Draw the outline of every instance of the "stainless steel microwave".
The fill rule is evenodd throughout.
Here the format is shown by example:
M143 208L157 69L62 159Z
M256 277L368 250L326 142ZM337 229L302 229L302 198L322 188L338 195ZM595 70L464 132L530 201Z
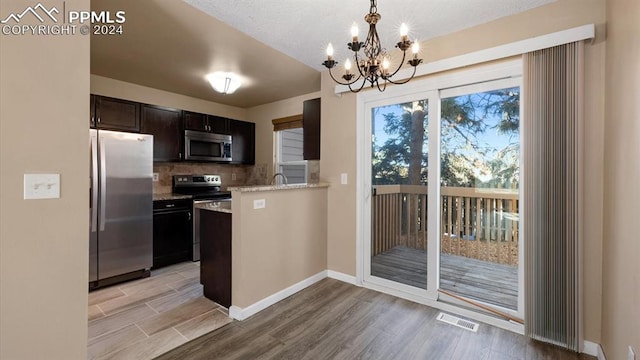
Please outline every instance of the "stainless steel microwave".
M198 131L184 130L185 160L202 161L211 161L228 162L232 161L232 137L229 135L216 134Z

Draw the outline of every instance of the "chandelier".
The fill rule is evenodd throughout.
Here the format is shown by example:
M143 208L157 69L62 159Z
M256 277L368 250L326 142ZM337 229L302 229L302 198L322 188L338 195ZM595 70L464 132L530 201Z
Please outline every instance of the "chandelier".
M333 48L330 43L327 48L327 59L322 63L329 71L330 76L336 83L348 86L351 92L358 92L363 89L365 84L369 82L372 88L377 87L380 92L385 91L387 83L398 84L405 84L415 76L416 68L423 60L418 58L419 46L417 42L413 42L408 39L408 27L403 23L400 28L401 40L396 45L402 52L402 60L396 69L391 72L389 57L380 42L376 27L377 22L381 19L381 15L377 13L377 7L376 0L371 0L370 12L363 18L369 25L369 30L365 42L358 42L358 26L354 23L351 29L352 41L346 45L353 53L354 61L357 70L354 75L351 71L351 62L348 58L345 62L345 72L342 76L344 82L335 78L332 69L339 63L333 59ZM401 68L406 58L406 52L410 47L414 57L406 62L413 67L413 73L408 79L397 81L391 79ZM351 86L362 78L362 84L358 87L352 88ZM361 49L363 54L359 54Z

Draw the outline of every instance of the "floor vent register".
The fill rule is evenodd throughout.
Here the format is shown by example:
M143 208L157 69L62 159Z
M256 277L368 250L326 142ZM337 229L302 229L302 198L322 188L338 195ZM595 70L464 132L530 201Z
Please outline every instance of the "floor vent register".
M459 327L470 331L477 332L479 327L479 324L448 314L442 312L437 316L437 320Z

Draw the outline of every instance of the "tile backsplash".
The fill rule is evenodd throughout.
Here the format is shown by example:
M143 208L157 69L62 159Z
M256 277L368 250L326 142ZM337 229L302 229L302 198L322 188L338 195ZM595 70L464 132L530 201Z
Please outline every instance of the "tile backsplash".
M184 174L213 174L221 176L222 186L223 191L229 186L258 185L267 184L267 164L245 165L237 165L210 163L189 163L185 162L175 163L159 163L154 163L154 173L158 173L158 181L153 183L153 193L159 194L172 192L172 176Z
M153 193L156 194L172 193L172 178L174 175L195 174L205 174L220 175L222 183L222 190L225 190L229 186L263 185L271 183L268 177L268 164L263 163L252 165L236 165L212 163L198 163L184 162L174 163L156 162L153 167L154 173L158 173L158 181L153 183ZM319 161L308 161L307 172L307 181L310 183L318 183L320 170Z

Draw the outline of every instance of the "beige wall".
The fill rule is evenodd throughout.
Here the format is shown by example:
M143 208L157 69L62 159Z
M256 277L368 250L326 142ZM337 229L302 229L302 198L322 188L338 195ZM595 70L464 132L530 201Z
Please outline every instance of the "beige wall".
M233 192L232 241L232 305L244 308L305 279L327 269L326 239L327 235L327 188L310 188L256 192ZM266 199L265 209L253 209L253 200Z
M266 164L268 180L273 174L274 153L273 148L273 129L272 120L279 118L301 114L303 111L303 102L320 96L320 92L315 92L309 94L259 106L248 109L247 115L250 120L256 123L256 164Z
M88 266L88 187L89 161L88 157L89 79L89 36L77 35L51 36L0 36L0 217L0 359L86 359ZM23 200L23 173L57 173L61 174L61 195L59 199ZM2 0L2 14L20 12L33 3L15 0ZM67 9L88 10L90 5L88 0L66 0ZM60 6L57 2L42 1L45 6Z
M253 121L247 117L246 109L221 104L205 100L143 86L118 80L96 75L91 75L90 88L91 93L99 95L112 97L150 104L175 108L236 119L238 120Z
M600 343L602 284L602 228L603 174L604 88L604 47L602 30L605 22L605 0L559 0L554 3L519 14L428 41L421 44L422 52L426 62L438 60L587 24L596 24L598 32L595 44L586 46L585 133L585 175L584 184L587 197L584 209L585 220L584 255L585 260L584 277L584 310L586 339ZM325 71L322 78L322 130L321 179L334 185L329 189L328 218L328 269L356 275L356 183L356 96L344 93L340 98L334 95L334 84ZM343 171L349 175L349 185L340 185L340 175Z
M355 276L356 272L356 182L356 168L357 164L356 153L356 98L354 94L346 93L339 97L334 94L334 83L327 72L323 72L321 87L322 100L321 107L321 146L320 169L320 181L333 184L328 190L327 247L327 259L328 269ZM341 173L347 173L348 184L341 185Z
M627 359L627 346L632 345L636 352L636 358L640 357L640 260L640 242L637 236L638 215L640 211L640 192L637 187L640 175L640 68L637 63L640 58L640 3L636 0L607 0L606 86L606 115L604 169L605 178L604 195L603 284L602 343L607 359Z

